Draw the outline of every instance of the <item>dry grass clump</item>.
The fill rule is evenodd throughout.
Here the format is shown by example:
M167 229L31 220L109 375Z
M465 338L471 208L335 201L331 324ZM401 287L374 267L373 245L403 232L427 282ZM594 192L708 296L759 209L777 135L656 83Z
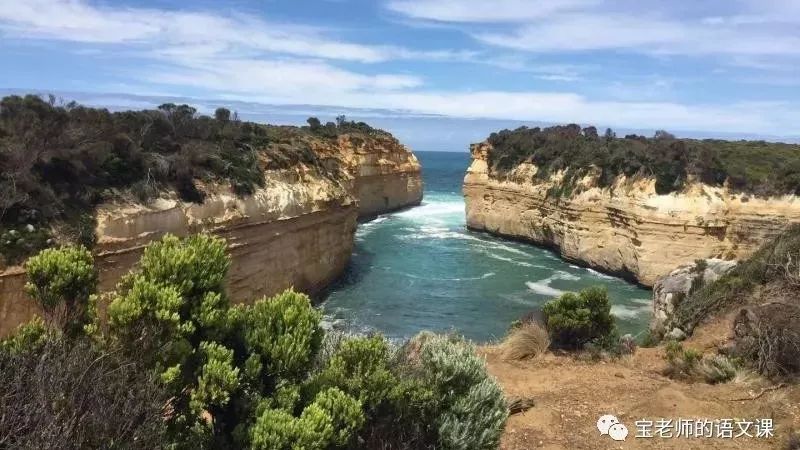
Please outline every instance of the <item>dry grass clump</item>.
M535 322L525 322L512 329L507 337L500 345L502 357L507 360L520 360L532 358L545 352L550 347L550 339L546 330Z

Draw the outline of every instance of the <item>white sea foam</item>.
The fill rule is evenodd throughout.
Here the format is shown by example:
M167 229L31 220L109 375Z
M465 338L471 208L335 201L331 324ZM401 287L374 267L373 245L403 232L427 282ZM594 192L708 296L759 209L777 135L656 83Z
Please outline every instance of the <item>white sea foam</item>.
M632 319L648 313L650 309L648 306L638 305L640 306L633 306L616 304L611 306L611 314L615 316L622 319Z
M489 272L476 277L454 278L447 278L427 277L406 273L400 273L400 275L410 278L431 281L473 281L486 279L497 275L493 272Z
M587 271L596 277L604 279L616 279L615 277L605 274L599 272L595 270L590 268L586 268Z
M549 284L551 280L549 279L536 282L526 282L526 286L532 291L538 294L547 296L556 297L564 294L564 291L551 287Z
M438 216L452 214L463 214L465 206L463 202L459 201L446 202L436 201L431 202L425 202L421 205L407 210L392 214L392 216L411 219L426 218L433 216Z
M581 277L564 271L556 271L551 277L551 279L558 279L570 281L577 281L581 279Z
M499 255L488 251L484 251L483 253L490 258L511 263L517 265L525 267L537 267L532 264L527 262L517 260Z

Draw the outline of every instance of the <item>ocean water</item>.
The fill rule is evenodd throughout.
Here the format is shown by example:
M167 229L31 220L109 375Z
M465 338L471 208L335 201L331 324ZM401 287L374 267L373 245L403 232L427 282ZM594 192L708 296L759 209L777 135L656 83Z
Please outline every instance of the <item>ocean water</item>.
M613 304L612 309L622 333L638 334L645 330L650 318L650 292L619 279L567 263L548 250L467 230L461 186L469 160L468 153L416 152L422 164L425 184L424 200L421 206L385 215L359 225L354 253L348 270L326 295L322 307L328 319L338 326L357 331L378 331L391 338L407 338L422 330L456 331L478 342L487 342L501 338L513 321L541 307L545 302L562 293L596 285L606 286Z

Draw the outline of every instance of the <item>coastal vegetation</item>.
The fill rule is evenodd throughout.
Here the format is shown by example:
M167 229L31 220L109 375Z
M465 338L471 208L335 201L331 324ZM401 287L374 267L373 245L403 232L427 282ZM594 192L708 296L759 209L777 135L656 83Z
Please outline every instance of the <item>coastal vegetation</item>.
M493 175L503 176L523 162L531 162L539 168L534 180L547 180L555 172L564 171L562 186L552 191L554 195L570 195L576 181L591 173L596 175L601 186L610 186L619 175L656 178L656 192L663 194L681 190L692 179L714 186L727 185L735 191L761 196L789 194L800 194L800 146L760 141L737 141L682 139L664 131L657 131L654 137L631 135L619 138L610 128L600 135L595 127L582 128L575 124L542 128L524 127L492 133L487 141L492 145L487 158Z
M739 313L735 321L736 352L747 361L751 362L759 372L769 375L784 375L800 372L800 298L797 291L800 286L800 225L794 225L773 240L766 243L758 251L713 282L697 287L682 301L676 305L673 317L674 326L690 332L703 321L738 309Z
M496 449L508 412L502 392L471 345L460 338L423 333L398 348L379 336L343 336L321 330L321 316L305 295L290 291L246 305L230 305L223 285L229 264L225 241L203 234L181 239L170 235L147 246L136 269L123 278L111 294L96 294L96 272L87 249L72 246L46 250L28 260L26 267L31 275L28 291L45 313L0 344L0 379L4 385L0 423L4 446L14 448L84 448L102 444L109 448L175 448L334 449L339 448ZM108 303L104 321L97 312L98 303Z
M579 292L568 292L545 303L542 309L543 317L540 324L533 313L520 320L514 323L500 346L504 358L510 360L519 360L531 358L542 354L548 350L587 351L593 357L599 358L604 355L617 356L634 353L637 348L633 338L628 335L621 337L618 333L614 317L611 313L611 305L607 290L603 287L598 286L585 289Z
M609 342L619 339L616 329L614 318L611 314L611 307L607 291L600 287L591 287L576 293L568 292L546 303L543 308L544 319L551 341L551 345L556 348L573 349L579 349L591 342L597 343L602 347L609 347Z
M273 126L242 121L235 112L219 107L212 116L203 115L190 105L164 104L153 110L111 112L106 109L84 107L73 102L64 104L51 97L46 100L34 95L4 97L0 102L0 263L15 264L42 249L60 243L76 243L91 248L94 243L94 208L102 202L117 199L147 202L167 191L174 192L184 201L203 202L207 185L226 184L239 196L250 194L265 184L264 171L303 166L324 176L338 179L341 175L337 166L312 150L314 141L332 139L342 134L350 134L355 139L389 134L361 122L348 121L344 116L324 126L310 118L308 127Z

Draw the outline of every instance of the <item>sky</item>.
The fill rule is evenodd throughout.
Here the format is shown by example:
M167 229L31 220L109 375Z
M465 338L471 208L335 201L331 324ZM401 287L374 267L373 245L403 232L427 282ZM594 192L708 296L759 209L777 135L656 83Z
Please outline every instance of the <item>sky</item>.
M531 124L573 123L647 132L662 128L680 135L797 140L800 136L800 0L714 0L692 1L632 0L247 0L218 1L126 0L0 0L0 89L4 92L53 92L65 98L113 108L150 107L167 99L185 100L205 111L217 105L230 105L248 119L300 123L307 114L330 118L340 113L384 127L416 147L455 151L499 128Z

